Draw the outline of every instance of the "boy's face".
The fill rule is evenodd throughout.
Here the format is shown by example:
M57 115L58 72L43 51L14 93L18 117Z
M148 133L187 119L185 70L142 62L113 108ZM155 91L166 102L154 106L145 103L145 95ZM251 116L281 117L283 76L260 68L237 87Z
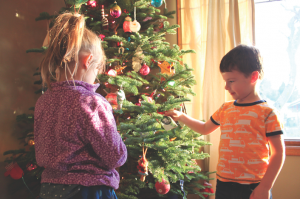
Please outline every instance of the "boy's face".
M250 77L245 77L245 75L239 71L237 70L233 70L230 72L226 72L222 73L222 76L225 82L225 90L227 90L235 100L239 103L246 103L255 102L253 101L254 93L254 86L255 86L251 81L251 75L248 76Z

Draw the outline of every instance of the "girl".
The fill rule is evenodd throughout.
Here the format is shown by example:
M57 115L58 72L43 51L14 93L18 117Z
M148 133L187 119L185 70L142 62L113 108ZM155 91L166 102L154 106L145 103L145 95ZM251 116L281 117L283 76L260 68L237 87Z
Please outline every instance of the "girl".
M100 40L96 34L86 28L84 16L77 14L65 13L58 16L49 33L49 46L40 67L43 83L47 85L48 89L38 100L35 107L35 119L34 123L36 160L38 165L45 168L41 177L41 184L40 198L45 199L56 198L71 199L117 199L114 190L119 187L119 175L115 168L123 165L127 158L127 150L117 130L111 107L104 97L95 92L100 84L93 84L97 75L103 71L105 55L102 49Z

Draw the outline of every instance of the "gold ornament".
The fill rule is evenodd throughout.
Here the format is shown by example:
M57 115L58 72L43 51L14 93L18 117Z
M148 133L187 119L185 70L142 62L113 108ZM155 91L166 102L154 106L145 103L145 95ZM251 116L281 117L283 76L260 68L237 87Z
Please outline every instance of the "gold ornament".
M32 146L36 144L35 143L34 140L29 140L28 143L28 145Z

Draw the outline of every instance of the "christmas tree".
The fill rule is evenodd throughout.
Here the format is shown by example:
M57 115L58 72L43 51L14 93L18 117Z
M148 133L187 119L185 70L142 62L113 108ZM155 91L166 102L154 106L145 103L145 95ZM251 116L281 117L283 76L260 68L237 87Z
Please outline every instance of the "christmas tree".
M196 194L204 198L202 190L210 186L198 182L208 180L208 173L201 172L200 168L195 161L206 158L208 154L199 152L201 147L210 143L201 140L201 135L163 115L164 111L172 109L184 110L184 102L191 101L186 95L195 95L191 88L196 82L192 74L192 69L182 62L182 56L188 53L193 53L193 50L180 50L178 45L171 46L165 39L165 34L175 34L179 25L170 25L168 21L176 11L170 12L165 8L162 14L160 8L165 1L161 0L124 0L120 1L104 0L91 1L85 0L65 0L66 7L62 8L59 12L76 12L84 15L87 27L97 33L102 40L102 45L106 54L106 72L98 77L101 85L97 92L105 96L112 106L119 131L128 149L128 160L119 170L121 179L119 188L116 192L119 199L148 198L157 198L175 195L185 199L187 194ZM34 198L38 193L38 182L43 169L37 166L34 157L34 146L33 133L25 132L27 144L32 145L26 150L12 150L4 153L12 156L6 160L9 162L8 173L13 168L20 166L21 171L25 170L24 174L18 174ZM49 20L49 29L57 16L44 12L35 20ZM47 48L47 37L42 48L28 50L28 52L44 52ZM33 121L33 115L24 117Z

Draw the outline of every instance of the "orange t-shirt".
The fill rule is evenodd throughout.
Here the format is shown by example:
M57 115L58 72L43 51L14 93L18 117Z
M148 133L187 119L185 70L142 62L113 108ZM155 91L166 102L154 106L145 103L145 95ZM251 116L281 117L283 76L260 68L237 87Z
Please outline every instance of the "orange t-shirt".
M257 183L261 180L265 173L269 163L269 146L267 137L280 134L283 134L283 127L276 112L263 100L247 104L239 104L234 101L224 103L219 110L214 113L211 118L212 122L220 126L221 134L219 148L219 156L217 168L217 178L224 182L235 182L243 184Z

